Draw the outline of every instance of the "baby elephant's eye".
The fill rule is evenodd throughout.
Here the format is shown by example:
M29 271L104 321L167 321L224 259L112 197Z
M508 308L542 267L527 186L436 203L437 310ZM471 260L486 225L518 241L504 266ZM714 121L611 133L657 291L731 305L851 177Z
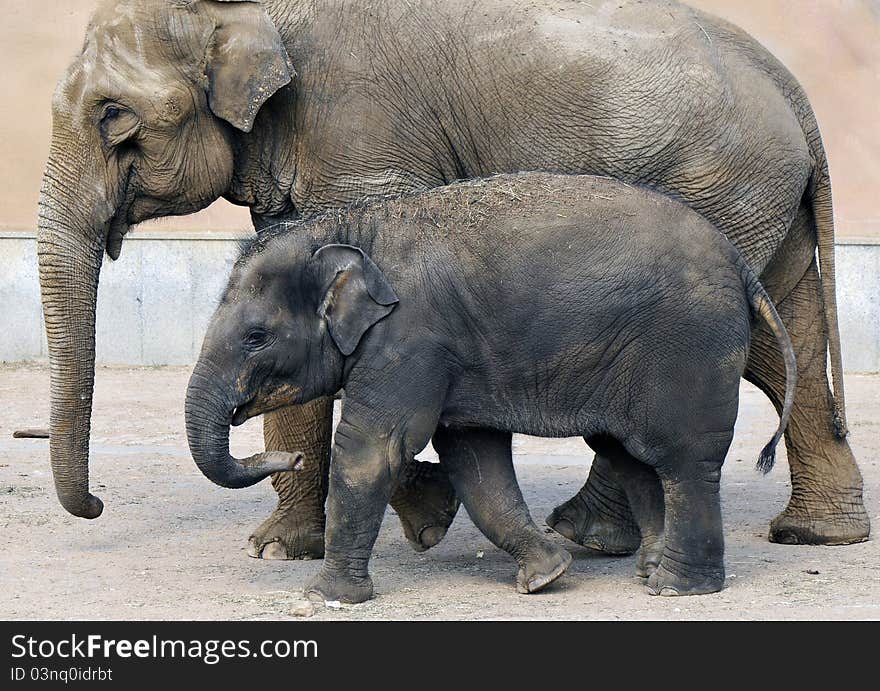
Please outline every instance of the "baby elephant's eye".
M108 119L107 120L115 118L120 114L119 108L115 106L108 106L104 113L104 119Z
M274 340L274 338L271 333L263 329L253 329L248 332L244 339L244 346L249 350L258 350L267 346Z

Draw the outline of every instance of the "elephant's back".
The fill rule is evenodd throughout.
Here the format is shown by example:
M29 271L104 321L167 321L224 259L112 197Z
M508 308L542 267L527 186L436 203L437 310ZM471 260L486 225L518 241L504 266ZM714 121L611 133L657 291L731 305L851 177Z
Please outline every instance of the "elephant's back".
M737 36L741 44L762 51L760 44L743 30L720 18L675 0L592 0L588 3L569 0L482 0L478 3L468 0L387 0L380 5L370 0L331 0L328 4L338 11L325 11L328 17L337 16L340 23L346 25L355 19L361 20L370 39L381 42L394 36L409 37L412 30L421 30L422 46L433 50L438 36L474 46L500 44L524 56L533 50L553 46L569 53L577 53L599 59L618 60L628 54L655 56L675 43L687 44L689 50L712 44L710 33L717 30Z
M400 191L497 173L528 170L604 175L651 187L683 200L721 228L759 272L763 269L790 228L814 163L791 96L798 87L782 88L789 76L757 42L725 22L669 0L597 0L587 3L510 0L391 0L381 4L358 0L338 4L340 15L324 12L314 38L315 58L302 53L302 91L334 106L315 110L304 149L321 154L321 170L301 169L302 187L313 191L330 178L327 195L338 204L338 190ZM326 78L328 62L347 76L342 85ZM337 100L327 98L326 84L336 84Z

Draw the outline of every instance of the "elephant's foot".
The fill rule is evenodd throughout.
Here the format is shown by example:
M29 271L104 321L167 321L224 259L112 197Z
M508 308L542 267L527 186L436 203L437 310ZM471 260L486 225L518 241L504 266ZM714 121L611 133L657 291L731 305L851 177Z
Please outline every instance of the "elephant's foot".
M793 496L785 510L770 523L769 538L770 542L792 545L843 545L867 541L870 531L870 521L860 496L855 500L837 503L836 510L811 510L805 502L799 501Z
M444 537L456 514L460 504L446 472L438 464L415 461L411 461L404 466L399 483L391 499L391 505L397 513L402 525L406 539L415 551L422 552L438 544Z
M724 583L724 570L722 566L717 569L706 571L701 570L687 573L679 573L681 564L676 562L675 572L667 566L665 557L660 562L656 569L649 577L646 586L649 595L672 596L680 596L709 594L721 591Z
M324 566L318 574L308 581L304 588L304 593L309 599L330 602L336 601L342 603L355 604L370 600L373 596L373 583L369 575L360 576L356 578L330 570Z
M845 439L831 439L831 425L826 425L824 437L806 441L802 425L791 432L798 444L789 443L787 448L792 480L792 494L784 511L771 521L768 538L771 542L793 545L844 545L868 540L870 531L870 521L863 501L862 478L849 445Z
M323 517L311 517L296 513L290 509L279 507L261 524L249 538L247 552L250 557L274 560L302 559L300 560L322 559L324 555L324 526Z
M612 555L626 555L634 553L640 547L641 539L639 530L627 508L625 513L607 511L607 504L600 505L589 501L589 496L586 485L580 492L566 502L555 508L546 520L548 526L571 541L588 548Z
M657 539L649 540L644 539L636 554L636 576L640 578L649 578L657 569L661 560L665 543L662 537Z
M572 562L572 557L570 553L549 543L523 559L516 580L516 588L519 593L527 594L536 592L554 581L564 573Z

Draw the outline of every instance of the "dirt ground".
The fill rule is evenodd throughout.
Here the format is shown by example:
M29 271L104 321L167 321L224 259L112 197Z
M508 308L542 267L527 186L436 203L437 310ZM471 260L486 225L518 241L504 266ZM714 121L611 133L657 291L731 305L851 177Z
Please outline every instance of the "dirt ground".
M46 425L48 418L48 370L43 367L0 366L0 533L0 619L288 619L306 607L300 587L321 563L265 561L248 558L245 549L248 534L275 506L269 482L234 492L214 486L200 474L187 453L182 410L189 368L98 369L93 422L91 488L106 502L103 516L92 522L68 516L56 502L48 461L48 440L12 440L13 429ZM395 516L389 509L371 563L377 598L362 605L315 608L312 620L355 619L880 619L879 541L840 547L775 546L766 540L767 523L784 507L790 489L784 450L773 472L765 478L754 470L755 459L777 423L771 407L758 391L744 384L737 434L723 472L722 494L725 523L727 582L721 594L687 598L650 598L634 574L634 557L607 558L553 536L575 556L568 573L543 593L524 596L514 592L515 563L480 534L462 509L443 543L420 555L408 547ZM591 455L581 440L546 440L520 437L515 440L516 469L528 502L538 525L556 504L570 497L586 479ZM865 498L875 530L880 523L880 376L854 375L846 378L852 444L865 478ZM253 419L233 432L233 454L261 449L261 422Z

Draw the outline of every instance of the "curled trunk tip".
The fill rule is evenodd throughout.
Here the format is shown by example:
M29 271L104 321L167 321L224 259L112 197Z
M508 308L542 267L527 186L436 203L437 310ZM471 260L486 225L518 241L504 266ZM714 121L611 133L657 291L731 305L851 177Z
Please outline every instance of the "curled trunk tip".
M204 367L197 366L190 381L185 408L187 438L192 456L202 473L215 484L228 488L242 488L250 486L275 473L297 470L303 465L303 454L298 452L291 453L276 451L260 453L244 459L238 459L232 456L229 450L229 440L231 412L215 392L205 388L210 378L202 373Z

